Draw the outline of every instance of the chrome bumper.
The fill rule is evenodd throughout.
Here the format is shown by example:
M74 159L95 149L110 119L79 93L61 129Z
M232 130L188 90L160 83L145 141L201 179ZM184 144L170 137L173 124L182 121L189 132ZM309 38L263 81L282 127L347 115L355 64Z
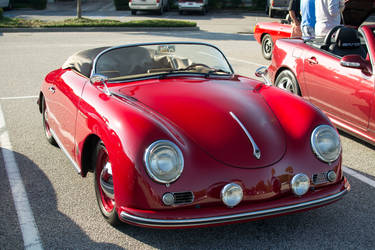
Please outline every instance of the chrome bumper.
M316 207L324 205L335 201L343 197L350 189L350 185L348 185L345 190L330 196L307 202L291 205L269 209L237 214L223 216L200 218L193 219L171 220L166 220L145 218L129 214L123 211L120 215L121 219L127 222L145 226L165 228L174 227L185 227L198 226L211 225L230 222L250 220L255 219L298 211Z

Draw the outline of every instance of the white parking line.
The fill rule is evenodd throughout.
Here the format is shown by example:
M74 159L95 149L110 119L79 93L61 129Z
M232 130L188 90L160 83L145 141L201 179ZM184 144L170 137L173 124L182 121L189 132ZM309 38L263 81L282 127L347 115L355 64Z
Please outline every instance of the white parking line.
M363 182L375 188L375 181L355 171L347 167L343 166L343 171L347 174Z
M230 60L233 61L235 61L248 64L257 66L261 67L262 66L267 66L265 65L260 64L245 60L238 59L230 57L226 57Z
M1 105L0 106L0 143L1 151L3 156L5 168L7 173L12 194L15 206L17 213L20 226L22 233L24 244L25 249L43 249L38 230L35 221L25 189L15 158L12 147L7 130L6 129L6 125Z
M21 96L17 97L0 97L0 100L10 100L25 99L31 99L38 98L38 96Z

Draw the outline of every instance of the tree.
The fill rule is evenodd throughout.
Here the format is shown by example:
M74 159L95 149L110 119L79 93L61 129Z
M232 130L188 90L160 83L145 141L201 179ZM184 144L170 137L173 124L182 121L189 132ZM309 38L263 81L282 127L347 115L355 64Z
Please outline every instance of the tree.
M82 4L81 0L77 0L77 18L80 18L78 19L82 18L82 9L81 6L82 8Z

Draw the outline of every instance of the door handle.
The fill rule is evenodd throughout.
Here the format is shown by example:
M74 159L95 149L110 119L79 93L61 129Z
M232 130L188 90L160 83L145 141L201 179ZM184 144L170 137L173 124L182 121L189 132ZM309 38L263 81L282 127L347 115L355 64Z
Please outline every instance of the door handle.
M56 88L52 86L48 88L49 91L53 94L54 94L56 90L54 89Z
M310 65L317 64L318 64L318 62L316 58L317 57L311 57L307 59L307 60Z

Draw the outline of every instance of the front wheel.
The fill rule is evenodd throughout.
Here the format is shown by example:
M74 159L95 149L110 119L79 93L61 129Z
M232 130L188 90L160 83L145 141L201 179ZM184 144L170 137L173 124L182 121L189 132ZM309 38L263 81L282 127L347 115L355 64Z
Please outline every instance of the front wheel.
M272 58L273 46L273 42L271 36L268 34L267 34L263 36L262 41L262 54L265 59L270 60Z
M116 209L116 205L114 197L114 190L112 174L112 169L107 150L103 142L99 141L96 147L95 157L93 160L94 164L94 179L95 191L98 204L101 212L104 217L108 223L114 226L120 223Z
M293 73L289 70L284 70L278 75L275 82L275 86L281 89L283 89L294 94L301 96L301 93L298 82L297 82L296 78Z

